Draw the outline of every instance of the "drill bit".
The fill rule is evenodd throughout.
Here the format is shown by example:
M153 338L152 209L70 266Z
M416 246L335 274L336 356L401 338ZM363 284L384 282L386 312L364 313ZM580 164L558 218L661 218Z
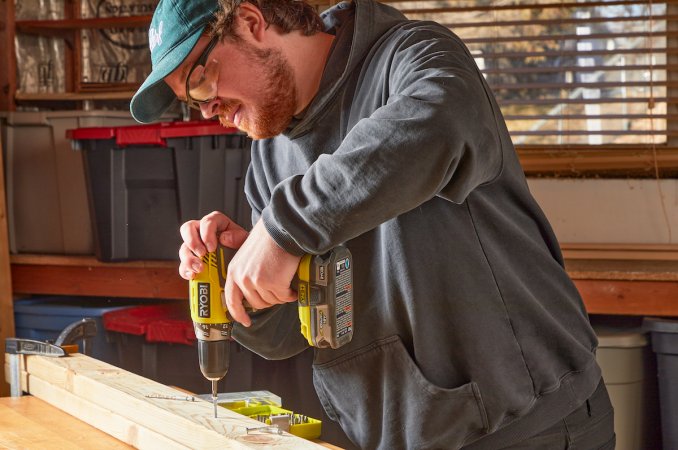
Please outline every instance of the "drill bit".
M217 392L217 386L218 380L214 379L212 381L212 398L214 410L214 418L217 418L217 397L218 399Z
M164 399L171 400L192 401L190 402L196 401L195 397L191 396L169 395L153 393L149 394L146 394L145 397L149 398Z

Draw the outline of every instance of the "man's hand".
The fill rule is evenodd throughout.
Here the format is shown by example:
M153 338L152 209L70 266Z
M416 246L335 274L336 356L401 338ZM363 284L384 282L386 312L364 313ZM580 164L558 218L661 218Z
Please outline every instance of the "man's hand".
M216 250L218 241L222 246L234 249L240 248L247 237L248 232L222 213L214 212L205 216L200 220L192 220L185 223L181 226L180 231L183 241L179 251L180 262L179 271L181 277L190 281L194 276L203 270L202 257L209 252Z
M289 287L297 269L301 258L288 253L278 246L268 233L261 219L254 227L252 231L229 264L224 294L227 307L233 318L247 327L252 323L243 306L243 298L255 309L263 309L279 304L295 301L297 297L296 292Z
M198 220L188 221L181 226L180 232L184 242L179 251L180 260L179 273L185 280L190 280L204 269L201 259L206 253L216 250L218 243L228 248L239 249L229 264L224 294L226 305L233 319L246 326L251 325L251 321L244 308L242 301L246 299L250 306L256 309L262 309L288 302L296 301L297 295L290 285L298 267L301 258L290 254L280 248L269 235L261 221L257 223L250 234L222 213L214 212Z

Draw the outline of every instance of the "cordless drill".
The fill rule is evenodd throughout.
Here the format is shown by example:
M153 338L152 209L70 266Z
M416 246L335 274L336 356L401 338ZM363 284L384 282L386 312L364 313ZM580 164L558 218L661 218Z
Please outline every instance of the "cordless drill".
M339 246L322 255L304 255L301 260L293 284L298 293L301 332L311 346L322 348L338 348L351 341L353 333L353 296L352 257L346 246ZM212 384L212 396L214 407L214 416L217 417L217 382L227 374L229 367L229 352L233 320L225 306L224 289L228 264L234 254L234 250L219 246L216 251L208 253L202 259L205 269L190 281L190 303L191 315L198 344L199 365L202 373Z

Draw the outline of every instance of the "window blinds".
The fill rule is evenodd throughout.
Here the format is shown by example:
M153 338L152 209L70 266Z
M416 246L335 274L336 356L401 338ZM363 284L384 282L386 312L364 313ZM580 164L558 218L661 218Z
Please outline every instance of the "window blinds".
M514 142L517 146L612 146L628 144L665 144L678 134L678 127L672 126L678 116L678 79L675 75L678 64L678 0L658 2L634 0L614 0L606 1L476 0L472 1L380 0L399 9L410 18L436 21L451 29L466 43L495 94L506 120Z

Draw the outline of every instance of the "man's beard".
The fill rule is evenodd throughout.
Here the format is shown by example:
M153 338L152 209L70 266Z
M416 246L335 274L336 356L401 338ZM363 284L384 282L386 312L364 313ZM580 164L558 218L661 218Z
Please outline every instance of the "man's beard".
M261 50L248 43L241 42L244 53L254 61L255 65L268 72L265 78L265 84L262 89L263 102L253 105L248 105L248 117L242 117L238 128L247 133L252 139L263 139L273 137L283 132L289 124L296 110L296 101L297 93L292 68L279 49ZM225 126L234 126L227 118L240 103L236 101L223 100L219 116L220 123Z

